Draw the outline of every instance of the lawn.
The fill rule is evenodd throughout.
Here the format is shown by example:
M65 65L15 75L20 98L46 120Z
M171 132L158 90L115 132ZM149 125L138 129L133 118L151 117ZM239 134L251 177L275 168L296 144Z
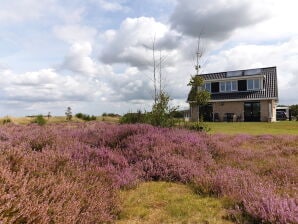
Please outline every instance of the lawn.
M276 134L287 135L289 134L294 135L298 135L298 122L294 121L282 121L278 122L274 122L270 123L264 122L206 122L206 123L211 129L210 133L215 134L213 133L232 134L243 134L262 135L267 134L278 135Z

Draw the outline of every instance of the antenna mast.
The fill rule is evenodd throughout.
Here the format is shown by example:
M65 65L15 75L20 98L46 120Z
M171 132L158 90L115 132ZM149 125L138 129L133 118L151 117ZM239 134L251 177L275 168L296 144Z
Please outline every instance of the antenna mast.
M196 55L196 64L195 68L196 72L196 75L199 75L199 68L200 70L199 60L202 55L200 51L200 36L198 39L198 45Z

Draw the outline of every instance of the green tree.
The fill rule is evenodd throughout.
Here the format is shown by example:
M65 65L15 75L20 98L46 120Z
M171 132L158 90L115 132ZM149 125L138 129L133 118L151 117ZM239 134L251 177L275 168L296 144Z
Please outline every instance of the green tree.
M177 107L171 107L170 104L170 96L165 92L161 91L155 102L152 107L152 111L148 114L148 119L149 123L155 126L168 127L170 127L174 125L174 123L173 112L177 110Z
M293 116L298 116L298 104L294 105L291 105L290 108L292 115Z
M66 120L69 120L69 122L72 118L72 112L71 107L67 107L65 114L66 116Z
M198 117L197 117L196 121L199 121L200 116L199 111L199 107L202 106L206 105L209 102L210 98L210 93L204 89L203 84L204 86L204 82L203 78L198 75L194 75L196 76L191 76L191 78L188 84L188 86L191 86L191 89L188 98L188 100L193 108L197 108Z

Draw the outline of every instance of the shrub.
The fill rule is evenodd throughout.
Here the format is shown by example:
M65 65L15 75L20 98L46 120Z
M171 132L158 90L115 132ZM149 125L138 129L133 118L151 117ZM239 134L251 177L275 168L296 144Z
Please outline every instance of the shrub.
M184 127L190 130L193 130L203 132L209 132L211 130L206 123L202 122L198 122L194 123L185 123Z
M80 119L84 118L83 117L83 114L81 113L77 113L75 116Z
M91 116L86 114L81 113L77 113L75 116L80 119L87 121L89 121L96 120L96 116L92 115Z
M41 126L46 124L46 119L42 116L44 115L37 115L35 119L34 118L33 123L35 123Z
M12 122L12 120L8 117L7 117L2 120L3 124L7 124Z
M123 124L131 124L142 123L146 123L146 114L142 113L140 110L136 113L128 113L123 115L120 119L120 123Z

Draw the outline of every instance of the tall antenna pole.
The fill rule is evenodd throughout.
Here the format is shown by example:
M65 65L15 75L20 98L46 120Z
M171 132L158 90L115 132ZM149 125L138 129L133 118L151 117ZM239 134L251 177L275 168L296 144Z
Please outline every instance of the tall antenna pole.
M154 101L156 105L157 99L157 93L156 78L156 66L155 51L155 39L156 37L154 36L153 44L152 45L153 61L153 70L154 86Z
M200 47L200 36L198 39L198 45L196 55L196 64L195 68L196 72L196 75L199 75L199 71L200 65L199 64L199 60L201 56Z
M161 96L162 88L162 60L161 49L160 51L159 66L159 93Z

